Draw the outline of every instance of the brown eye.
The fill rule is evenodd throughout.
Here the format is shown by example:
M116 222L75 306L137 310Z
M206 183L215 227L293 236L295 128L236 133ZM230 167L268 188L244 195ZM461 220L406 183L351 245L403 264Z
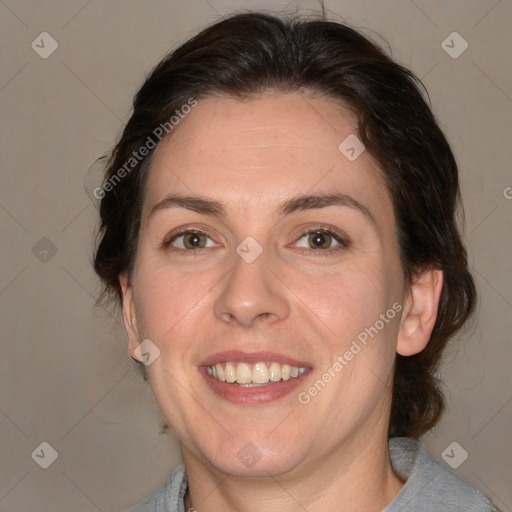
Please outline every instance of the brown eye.
M334 241L332 235L328 233L324 232L315 232L308 235L308 241L310 248L315 249L326 249L330 248L333 241Z
M185 231L174 236L170 241L165 243L167 247L171 246L181 250L191 250L208 248L210 247L214 247L215 245L211 238L205 233L197 231Z
M349 244L345 238L339 233L327 228L317 228L303 233L294 246L299 248L303 251L315 252L318 254L323 254L328 255L333 253L333 252L347 248Z
M196 233L189 233L184 235L183 236L183 243L186 248L191 249L202 248L206 246L206 241L207 237L204 235Z

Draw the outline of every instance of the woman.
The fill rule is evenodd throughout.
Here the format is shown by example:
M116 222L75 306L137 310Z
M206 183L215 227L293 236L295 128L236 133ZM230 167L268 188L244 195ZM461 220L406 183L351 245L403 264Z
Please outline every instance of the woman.
M134 100L134 111L108 163L104 185L94 193L101 199L101 238L94 265L108 292L115 293L121 304L132 357L146 365L148 377L162 412L181 443L184 465L177 469L163 488L133 511L298 510L321 511L497 511L488 498L432 460L417 439L436 424L443 410L443 397L435 376L445 345L472 314L476 295L456 221L459 196L457 168L451 151L413 77L360 34L344 25L322 21L286 21L267 15L252 13L230 17L208 28L167 56L152 72Z

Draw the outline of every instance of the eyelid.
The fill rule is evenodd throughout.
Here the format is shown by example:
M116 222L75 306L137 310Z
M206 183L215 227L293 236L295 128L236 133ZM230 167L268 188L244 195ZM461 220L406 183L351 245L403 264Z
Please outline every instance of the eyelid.
M351 240L344 232L332 226L321 223L314 225L310 228L302 228L300 236L295 236L293 244L291 244L292 247L296 245L299 240L308 235L319 233L327 234L333 237L338 243L335 247L324 249L303 248L297 247L300 252L305 252L309 254L314 254L315 256L327 255L333 252L345 249L351 245Z
M351 245L351 240L346 233L333 226L322 223L314 224L309 228L300 227L299 235L294 235L294 242L287 246L292 247L304 236L316 233L324 233L333 237L339 243L335 247L324 249L315 249L297 248L301 252L313 253L316 255L322 255L318 253L328 254L338 250L345 249ZM183 226L173 231L166 236L160 245L162 249L169 250L169 249L193 254L204 250L205 248L184 249L175 247L172 247L172 242L181 236L194 233L205 236L214 242L218 246L219 244L206 228L199 228L196 226Z
M172 247L172 242L181 236L189 234L196 234L203 235L211 239L214 243L218 245L218 243L208 230L204 228L191 227L184 226L177 229L166 235L164 239L160 245L162 249L166 249L168 250L171 248L180 251L192 253L198 250L202 250L201 248L191 249L183 249L175 247Z

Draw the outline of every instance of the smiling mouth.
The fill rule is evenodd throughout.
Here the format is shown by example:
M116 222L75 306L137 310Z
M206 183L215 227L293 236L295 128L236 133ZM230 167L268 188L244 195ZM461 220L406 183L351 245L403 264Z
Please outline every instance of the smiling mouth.
M302 367L294 366L273 361L263 361L252 364L241 362L229 362L219 363L206 367L206 371L209 376L218 381L225 382L240 387L257 387L280 382L296 379L305 373L308 368Z

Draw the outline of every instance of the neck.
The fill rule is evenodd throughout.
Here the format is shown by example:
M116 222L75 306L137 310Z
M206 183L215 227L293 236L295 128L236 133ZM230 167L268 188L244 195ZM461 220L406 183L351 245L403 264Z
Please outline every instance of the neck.
M310 512L351 511L379 512L385 508L396 496L404 484L392 470L389 458L387 439L381 436L368 439L363 442L344 442L327 457L309 463L286 474L264 478L234 477L222 473L198 459L183 446L183 454L189 485L189 491L186 498L186 510L192 508L200 512L204 510L237 510L243 512L260 512L278 509L283 512L306 509Z

